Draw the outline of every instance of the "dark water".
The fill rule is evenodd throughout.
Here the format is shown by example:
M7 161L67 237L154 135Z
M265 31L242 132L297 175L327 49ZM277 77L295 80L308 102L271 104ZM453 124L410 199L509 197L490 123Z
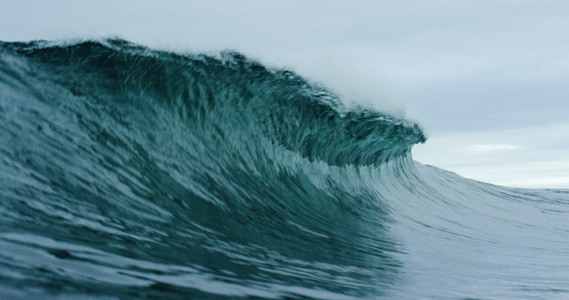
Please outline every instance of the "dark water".
M465 179L452 173L411 160L410 147L427 139L420 128L411 122L363 108L345 108L333 93L289 71L270 69L237 53L227 52L216 57L159 52L120 40L57 43L0 43L0 298L112 299L116 298L199 299L224 298L317 298L324 299L381 298L404 299L569 299L569 192L565 190L534 190L505 188Z

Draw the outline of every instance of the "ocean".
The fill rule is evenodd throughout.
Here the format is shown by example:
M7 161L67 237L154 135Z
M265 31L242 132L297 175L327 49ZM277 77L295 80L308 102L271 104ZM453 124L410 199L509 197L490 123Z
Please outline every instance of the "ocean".
M508 188L471 180L433 166L424 165L412 159L412 145L428 141L423 129L414 122L361 106L346 106L339 97L325 87L288 70L270 68L237 52L228 51L213 55L159 51L118 39L65 42L0 43L0 299L465 299L569 299L569 190Z

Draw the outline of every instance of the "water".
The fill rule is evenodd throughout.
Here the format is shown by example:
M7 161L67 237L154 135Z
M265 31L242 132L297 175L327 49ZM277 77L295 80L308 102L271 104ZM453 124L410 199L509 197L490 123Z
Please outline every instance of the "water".
M0 298L108 299L125 298L215 298L422 299L549 299L569 297L569 191L506 188L465 179L453 173L415 162L409 152L414 144L427 141L419 125L361 107L346 108L332 92L289 71L270 69L237 53L225 52L217 56L181 54L156 51L120 40L63 43L0 43Z

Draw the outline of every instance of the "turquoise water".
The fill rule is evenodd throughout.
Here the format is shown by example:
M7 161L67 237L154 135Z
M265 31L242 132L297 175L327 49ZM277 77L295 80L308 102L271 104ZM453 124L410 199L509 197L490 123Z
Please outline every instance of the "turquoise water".
M569 190L537 190L506 188L465 179L456 174L413 161L410 152L413 145L427 141L422 129L414 123L368 109L346 108L332 92L287 70L270 69L233 51L215 56L161 52L120 40L69 42L0 43L0 298L110 299L151 298L217 298L418 299L551 299L569 297Z

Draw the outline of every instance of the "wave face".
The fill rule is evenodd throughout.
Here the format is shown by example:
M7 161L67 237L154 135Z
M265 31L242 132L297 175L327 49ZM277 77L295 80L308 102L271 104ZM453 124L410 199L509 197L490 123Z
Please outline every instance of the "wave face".
M569 205L569 192L561 190L528 190L504 188L465 179L455 174L412 161L410 147L427 140L418 125L368 109L344 107L335 95L289 71L271 69L232 51L217 56L180 54L156 51L118 39L58 44L45 42L0 43L0 298L269 298L315 298L326 299L379 298L547 298L569 296Z

